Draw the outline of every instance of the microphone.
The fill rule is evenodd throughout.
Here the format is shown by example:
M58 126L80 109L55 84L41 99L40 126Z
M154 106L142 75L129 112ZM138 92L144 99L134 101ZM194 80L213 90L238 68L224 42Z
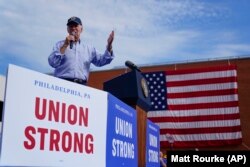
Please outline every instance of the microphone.
M128 60L125 62L125 65L131 69L132 70L136 70L140 72L142 71L135 65L135 64Z
M73 41L71 39L70 44L70 49L74 48L73 47Z
M75 41L71 40L70 41L70 49L74 48L73 47L73 42ZM72 32L71 35L75 36L76 34L76 32Z

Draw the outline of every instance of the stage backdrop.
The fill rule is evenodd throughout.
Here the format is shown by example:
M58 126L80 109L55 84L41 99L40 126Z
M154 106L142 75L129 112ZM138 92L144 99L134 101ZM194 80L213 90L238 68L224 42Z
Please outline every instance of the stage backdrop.
M0 162L1 166L69 166L67 167L94 166L102 167L107 166L137 166L137 140L136 113L134 109L128 106L116 98L102 91L60 79L23 68L14 65L10 65L8 71L3 117L2 137L1 146L1 158Z

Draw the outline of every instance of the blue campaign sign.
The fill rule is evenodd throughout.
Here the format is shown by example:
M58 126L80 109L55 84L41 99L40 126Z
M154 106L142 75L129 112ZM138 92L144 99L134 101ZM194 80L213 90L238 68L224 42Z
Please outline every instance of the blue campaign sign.
M106 153L106 167L114 166L137 167L138 165L138 161L137 138L137 117L135 109L129 106L110 94L108 94L108 109L107 130Z
M146 140L146 167L158 167L160 166L159 159L160 144L159 139L159 126L155 124L149 120L147 120Z

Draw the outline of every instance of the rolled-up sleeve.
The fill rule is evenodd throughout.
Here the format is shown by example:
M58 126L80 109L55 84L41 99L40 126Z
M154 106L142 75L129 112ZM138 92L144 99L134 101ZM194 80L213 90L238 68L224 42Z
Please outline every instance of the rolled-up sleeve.
M64 55L60 53L61 42L58 42L53 48L52 53L49 55L48 60L49 64L54 68L55 68L61 65L62 60L64 57Z
M114 58L114 56L115 58L114 53L111 53L107 50L105 50L104 54L101 54L97 52L95 48L93 48L92 53L92 63L96 66L101 67L99 66L103 66L110 63Z

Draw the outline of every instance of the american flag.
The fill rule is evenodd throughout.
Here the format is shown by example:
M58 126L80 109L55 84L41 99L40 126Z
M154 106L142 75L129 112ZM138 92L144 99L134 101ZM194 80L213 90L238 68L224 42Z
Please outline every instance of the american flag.
M168 147L172 146L178 148L194 148L240 144L242 141L242 137L238 101L238 94L237 73L236 66L232 65L226 66L208 68L167 71L144 73L144 75L148 82L149 89L151 100L151 108L148 114L148 118L153 122L159 125L160 129L160 139L161 147Z

